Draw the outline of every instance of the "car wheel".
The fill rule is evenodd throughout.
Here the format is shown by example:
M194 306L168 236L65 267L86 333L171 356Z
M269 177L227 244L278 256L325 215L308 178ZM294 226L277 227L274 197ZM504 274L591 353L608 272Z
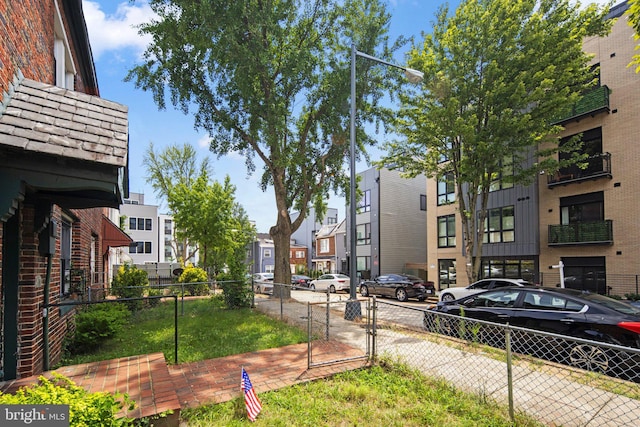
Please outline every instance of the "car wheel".
M444 301L454 301L455 299L455 298L452 294L448 293L446 293L442 295L441 300Z
M256 286L255 288L255 292L256 294L260 294L261 293L261 289L260 286Z
M396 297L398 301L403 302L404 302L408 300L408 297L406 291L403 289L401 288L396 290Z
M579 368L590 371L605 373L609 368L609 358L603 349L599 348L598 346L586 344L578 344L571 348L569 355L569 361L570 365Z
M310 290L315 291L315 286L314 284L310 284L309 287Z
M366 297L370 296L369 295L368 288L366 285L362 285L361 287L360 285L360 292L361 296Z
M330 285L329 291L331 292L329 293L335 293L336 291L336 289L334 285Z

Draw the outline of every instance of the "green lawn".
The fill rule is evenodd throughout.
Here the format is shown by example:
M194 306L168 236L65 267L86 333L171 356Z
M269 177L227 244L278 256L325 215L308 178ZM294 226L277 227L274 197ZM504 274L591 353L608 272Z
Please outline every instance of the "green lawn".
M427 377L398 363L383 363L371 368L342 373L333 377L259 394L264 408L254 425L261 426L468 426L512 426L507 409L479 396L462 393L447 383ZM306 332L251 309L227 310L219 297L184 301L184 316L179 303L179 363L189 362L304 342L308 339ZM134 314L128 326L93 354L70 357L64 360L64 365L75 364L162 351L168 361L173 362L174 346L174 302L170 301ZM239 398L226 403L182 410L181 414L184 427L225 426L244 426L248 423L243 401ZM518 413L515 425L527 427L542 425Z
M511 422L507 408L473 395L463 393L444 382L427 377L398 363L383 364L379 366L339 374L331 378L296 385L283 389L259 394L263 408L253 425L260 426L403 426L493 427L510 426L530 427L543 425L533 419L522 414L517 414L515 424ZM247 426L248 422L243 400L239 398L226 403L181 410L181 418L185 427L225 426Z
M236 310L226 310L220 298L185 300L183 316L180 300L178 304L178 363L190 362L306 342L307 332L275 320L250 308ZM168 363L174 363L174 301L162 302L156 307L139 311L133 314L129 325L114 337L103 344L98 351L91 354L69 356L64 359L62 365L70 365L149 353L163 352Z

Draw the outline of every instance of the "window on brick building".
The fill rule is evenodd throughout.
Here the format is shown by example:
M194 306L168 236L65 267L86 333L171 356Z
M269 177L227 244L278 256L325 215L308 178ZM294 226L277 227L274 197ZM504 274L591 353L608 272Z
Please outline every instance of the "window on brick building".
M55 17L54 32L55 36L54 43L55 81L56 86L67 89L75 90L75 77L76 71L68 41L64 27L60 11L57 2L54 2L55 8Z

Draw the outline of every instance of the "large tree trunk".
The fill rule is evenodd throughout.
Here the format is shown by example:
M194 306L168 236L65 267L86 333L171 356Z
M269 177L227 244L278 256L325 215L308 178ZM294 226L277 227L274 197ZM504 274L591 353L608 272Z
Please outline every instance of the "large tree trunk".
M273 297L283 298L287 299L291 297L291 286L281 286L291 284L291 273L289 261L290 249L290 244L292 232L291 222L288 210L285 205L286 195L284 188L278 185L274 185L274 189L276 194L276 202L278 209L278 215L276 225L271 227L270 234L275 246L274 253L275 266L274 267L274 280Z

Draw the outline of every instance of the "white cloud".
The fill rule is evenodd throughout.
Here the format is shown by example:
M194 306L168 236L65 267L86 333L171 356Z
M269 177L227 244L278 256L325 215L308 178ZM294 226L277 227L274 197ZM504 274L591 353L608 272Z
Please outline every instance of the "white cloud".
M101 5L97 2L87 0L83 0L83 8L93 54L96 61L104 52L125 49L132 49L136 55L140 55L151 40L148 36L143 37L138 34L137 25L149 21L156 16L146 1L141 2L135 5L124 2L117 5L115 13L108 15L101 9Z
M208 149L210 144L210 137L207 135L203 135L205 136L202 136L198 139L197 144L200 148Z

